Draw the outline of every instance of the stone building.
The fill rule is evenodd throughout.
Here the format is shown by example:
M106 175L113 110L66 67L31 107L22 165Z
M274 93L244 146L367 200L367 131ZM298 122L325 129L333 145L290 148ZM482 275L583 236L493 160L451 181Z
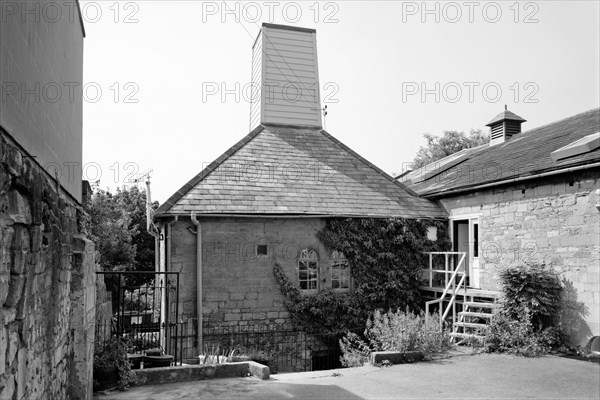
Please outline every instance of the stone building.
M523 261L545 262L561 273L576 300L585 304L586 312L584 316L574 314L571 326L574 342L580 342L592 335L599 335L600 301L600 109L585 112L521 133L521 125L525 120L509 111L502 112L489 123L491 130L491 144L464 150L417 170L401 175L398 179L423 198L439 202L449 214L449 225L455 250L468 252L466 269L470 288L498 291L498 270L504 266Z
M77 1L52 3L49 15L47 1L2 2L0 28L0 399L91 399L94 331L95 279L94 246L83 236L80 226L82 211L81 205L82 99L81 92L84 32Z
M332 254L318 241L316 234L331 217L375 218L404 217L408 218L443 219L446 214L434 202L414 196L401 184L323 130L319 98L315 30L264 24L253 48L253 74L259 93L264 94L251 107L251 132L186 184L157 210L156 221L164 237L160 249L160 269L181 272L179 301L183 319L194 318L214 324L244 326L255 324L286 324L290 321L279 286L273 274L273 263L277 262L302 291L308 294L324 289L351 291L350 268L341 254ZM293 101L286 97L286 89L296 90L301 95Z

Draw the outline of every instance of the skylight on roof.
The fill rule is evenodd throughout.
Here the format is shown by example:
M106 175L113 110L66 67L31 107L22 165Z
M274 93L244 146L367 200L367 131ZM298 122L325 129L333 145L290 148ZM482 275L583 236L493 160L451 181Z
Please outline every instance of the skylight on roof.
M556 162L563 159L575 156L589 152L594 150L600 146L600 132L599 132L586 136L558 149L551 153L552 159Z
M424 181L438 175L459 164L468 159L469 155L468 149L464 149L447 157L429 164L421 168L419 175L415 177L412 181L416 183Z

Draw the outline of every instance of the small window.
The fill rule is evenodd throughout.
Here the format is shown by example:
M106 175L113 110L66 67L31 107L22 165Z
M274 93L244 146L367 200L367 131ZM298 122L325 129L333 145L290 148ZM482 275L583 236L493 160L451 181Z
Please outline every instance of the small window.
M300 253L298 261L298 275L299 285L301 290L318 290L318 255L316 251L312 249L303 249Z
M433 226L427 228L427 239L431 241L436 241L437 239L437 227Z
M268 254L268 246L265 244L255 245L256 255L259 256L267 256Z
M333 250L332 255L333 264L331 268L331 285L332 289L340 291L346 291L350 289L351 276L350 273L350 268L342 252L334 251Z
M340 262L332 266L332 280L331 278L332 285L332 289L337 290L350 290L350 268L346 262Z

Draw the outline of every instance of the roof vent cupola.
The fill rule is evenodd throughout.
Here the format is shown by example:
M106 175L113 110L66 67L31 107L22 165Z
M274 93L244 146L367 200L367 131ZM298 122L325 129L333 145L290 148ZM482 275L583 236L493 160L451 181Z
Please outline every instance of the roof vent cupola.
M521 124L526 121L526 120L508 110L505 104L505 110L492 119L486 126L489 126L491 130L490 135L490 145L492 146L496 144L502 143L510 139L514 135L521 133Z

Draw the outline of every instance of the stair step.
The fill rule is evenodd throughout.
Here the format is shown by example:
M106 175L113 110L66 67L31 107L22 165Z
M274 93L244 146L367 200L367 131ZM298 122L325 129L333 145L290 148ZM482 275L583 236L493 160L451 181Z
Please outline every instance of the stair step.
M495 309L500 307L500 305L496 303L475 302L474 302L464 302L464 304L465 306L481 308Z
M472 338L483 339L486 337L485 336L468 333L465 333L453 332L448 335L455 338Z
M464 311L457 313L462 316L469 317L491 318L493 317L493 314L489 313L474 312Z
M484 324L476 323L460 322L456 322L455 321L454 326L458 327L477 328L484 328L488 325Z

